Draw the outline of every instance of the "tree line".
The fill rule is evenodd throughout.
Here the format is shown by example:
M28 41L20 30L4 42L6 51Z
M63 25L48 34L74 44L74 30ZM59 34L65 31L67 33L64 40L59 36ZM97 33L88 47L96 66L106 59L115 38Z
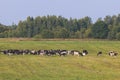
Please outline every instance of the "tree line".
M12 26L8 26L1 24L0 25L0 38L10 38L14 37L19 38L48 38L75 38L80 39L87 38L104 39L111 39L109 40L115 39L120 40L120 14L116 15L110 16L109 15L104 18L105 19L100 18L95 22L93 23L90 17L87 16L83 18L79 19L71 19L73 18L68 19L61 16L54 16L56 15L49 16L51 15L45 16L38 16L34 18L29 16L28 16L26 20L22 21L18 21L20 22L16 25L17 24L10 25Z

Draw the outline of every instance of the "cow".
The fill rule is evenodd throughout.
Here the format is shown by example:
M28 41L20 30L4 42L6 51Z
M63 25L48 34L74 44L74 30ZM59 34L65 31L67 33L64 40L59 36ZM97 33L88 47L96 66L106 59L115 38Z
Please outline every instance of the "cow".
M107 54L109 54L109 56L117 56L119 54L117 52L111 51Z
M41 56L45 55L49 56L50 55L49 50L38 50L37 53L38 51L38 55L43 55Z
M37 55L38 54L36 50L32 50L31 49L30 54L35 55Z
M29 54L30 52L30 50L26 49L27 50L23 50L23 56L25 54Z
M8 50L3 50L1 51L0 52L1 52L6 55L7 53L8 55Z
M48 52L50 56L55 55L56 55L57 51L58 50L54 50L50 49L52 50L48 50Z
M59 50L57 51L60 56L66 56L68 53L68 51L66 50Z
M70 53L71 55L78 56L83 55L79 52L81 51L76 50L72 50Z
M102 55L102 51L99 51L97 54L97 56L101 56Z
M82 56L84 56L88 54L88 51L87 50L83 50L82 52Z

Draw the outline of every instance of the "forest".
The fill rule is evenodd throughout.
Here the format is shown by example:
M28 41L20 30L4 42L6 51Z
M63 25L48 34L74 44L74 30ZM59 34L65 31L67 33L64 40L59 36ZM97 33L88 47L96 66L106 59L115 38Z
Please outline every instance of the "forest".
M58 38L67 39L101 39L118 40L120 40L120 14L116 15L114 15L112 16L108 15L104 18L99 18L93 23L91 18L87 16L83 18L79 19L67 18L60 16L51 15L43 16L38 16L34 18L30 16L28 16L26 20L22 21L18 21L20 22L17 24L13 24L9 26L3 25L5 24L0 24L0 38L33 38L50 39Z

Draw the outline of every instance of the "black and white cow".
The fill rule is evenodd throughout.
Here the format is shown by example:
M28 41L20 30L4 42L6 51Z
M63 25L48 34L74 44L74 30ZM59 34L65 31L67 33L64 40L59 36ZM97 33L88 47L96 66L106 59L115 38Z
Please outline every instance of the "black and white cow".
M111 51L107 54L109 54L109 56L117 56L119 54L117 52Z
M39 53L35 50L31 50L30 53L32 55L37 55Z
M88 54L88 51L87 50L83 50L82 52L82 56L84 56Z
M102 55L102 51L99 51L97 54L97 56L101 56Z
M81 51L76 50L72 50L70 53L71 55L78 56L83 55L79 52Z
M25 54L29 54L30 52L30 50L26 49L27 50L23 50L23 56Z
M1 50L0 52L2 52L4 54L8 54L8 50Z
M57 51L60 56L66 56L68 54L68 50L59 50Z
M18 55L23 54L23 50L11 49L6 50L0 51L4 53L2 54L13 55Z

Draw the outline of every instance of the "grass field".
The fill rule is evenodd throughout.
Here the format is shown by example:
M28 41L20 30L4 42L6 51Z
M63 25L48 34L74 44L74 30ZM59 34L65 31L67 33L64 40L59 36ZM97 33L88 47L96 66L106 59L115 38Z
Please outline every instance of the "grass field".
M81 50L86 49L87 49L89 53L88 55L83 57L73 56L67 56L63 57L57 56L48 56L28 55L23 55L25 56L19 55L8 56L6 55L0 54L0 80L119 80L120 78L120 57L119 55L116 57L111 57L107 55L107 52L111 50L117 51L119 53L120 51L120 42L118 41L111 41L91 40L59 40L51 40L49 41L45 40L39 41L15 40L11 40L3 39L1 40L0 41L0 50L11 49L33 49L37 50L42 49L62 49L73 50L73 49L81 51ZM96 55L98 51L102 51L103 53L103 55L98 57Z

